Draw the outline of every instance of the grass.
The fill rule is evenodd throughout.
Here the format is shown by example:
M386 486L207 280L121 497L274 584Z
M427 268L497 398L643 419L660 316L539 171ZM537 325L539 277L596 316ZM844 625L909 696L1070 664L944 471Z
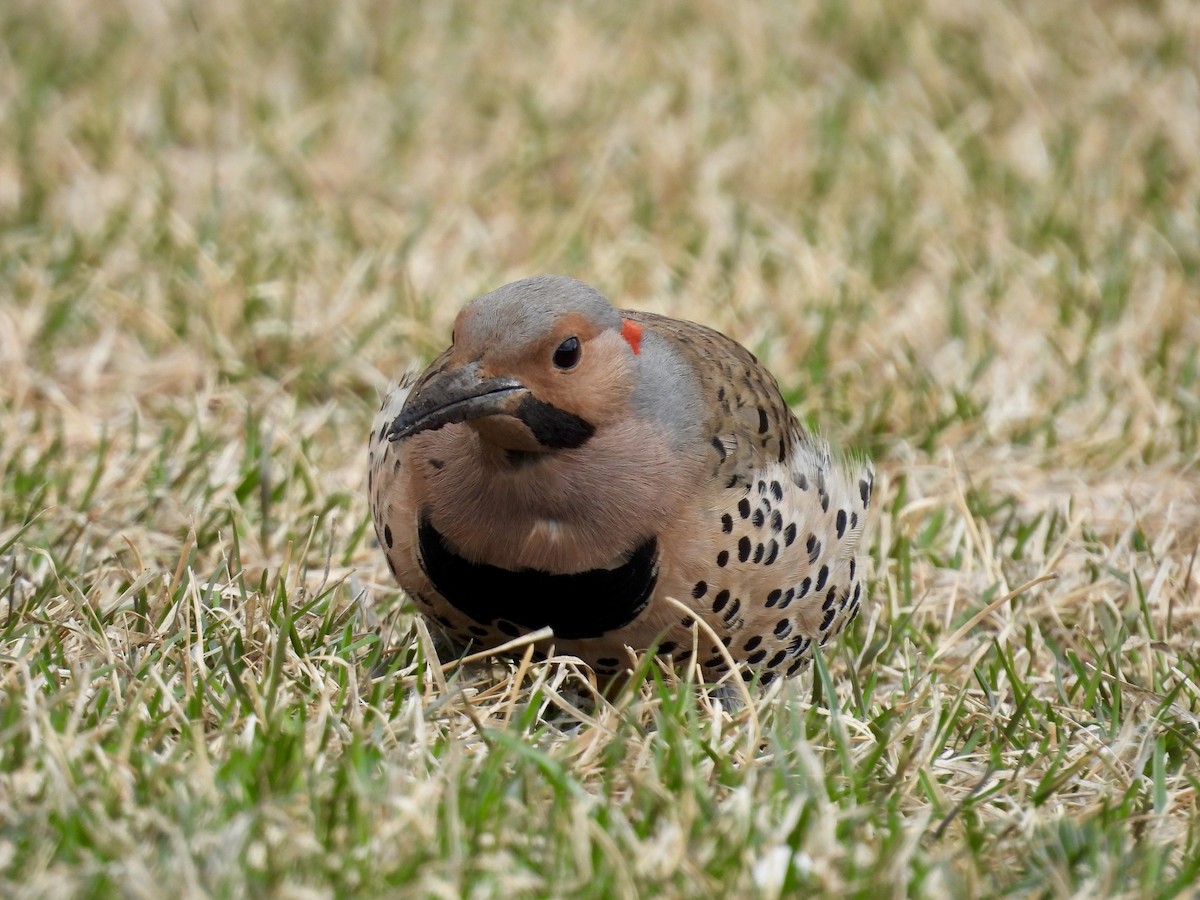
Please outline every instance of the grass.
M0 885L4 896L646 896L1175 896L1193 893L1200 871L1200 236L1200 8L1186 0L960 4L949 0L738 4L328 3L103 4L18 0L0 6ZM744 341L777 373L793 406L840 444L869 450L881 471L872 606L809 674L737 704L643 663L627 695L601 702L570 659L440 668L374 546L365 503L365 432L387 378L438 349L461 302L506 280L543 270L579 275L621 303L705 321Z

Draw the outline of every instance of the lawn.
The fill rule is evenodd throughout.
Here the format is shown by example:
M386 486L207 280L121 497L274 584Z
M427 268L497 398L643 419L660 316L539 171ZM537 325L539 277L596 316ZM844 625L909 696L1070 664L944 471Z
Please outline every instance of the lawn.
M0 6L0 896L66 896L1147 896L1191 895L1200 870L1200 3L1102 0L555 3L5 0ZM487 289L538 271L576 275L623 305L703 321L746 343L777 375L793 408L839 446L870 453L879 473L870 606L807 674L745 697L690 685L645 660L626 694L603 700L571 658L438 664L429 633L391 581L366 509L366 431L387 382L445 346L456 309Z

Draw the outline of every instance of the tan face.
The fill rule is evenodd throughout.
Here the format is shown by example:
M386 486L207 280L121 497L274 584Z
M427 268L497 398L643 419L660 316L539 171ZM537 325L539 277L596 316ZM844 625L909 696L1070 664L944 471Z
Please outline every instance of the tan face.
M478 312L472 304L463 310L455 322L455 339L448 362L448 371L478 362L480 379L510 378L521 384L537 401L581 419L597 430L622 416L635 383L635 357L630 344L616 328L602 328L578 312L565 312L555 317L538 334L497 335L495 327L479 328L475 319ZM544 449L517 415L501 413L470 419L470 425L487 441L505 449L536 451Z
M638 381L641 326L623 318L604 298L582 283L553 276L513 283L469 303L456 318L452 344L421 377L387 432L391 440L403 440L418 433L464 422L487 442L502 449L538 453L581 447L598 431L626 415Z

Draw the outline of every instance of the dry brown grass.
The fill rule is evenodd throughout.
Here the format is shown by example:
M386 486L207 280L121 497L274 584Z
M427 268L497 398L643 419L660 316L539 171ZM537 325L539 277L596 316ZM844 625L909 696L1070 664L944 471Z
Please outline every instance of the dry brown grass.
M103 4L17 0L0 11L0 888L8 895L125 894L704 895L805 893L1167 895L1188 891L1200 864L1200 564L1200 7L1186 0L1139 3L650 3L622 9L589 4ZM576 274L624 304L702 320L744 341L777 372L794 405L840 444L870 450L882 475L875 603L819 671L740 706L654 671L615 705L595 699L572 662L440 669L369 540L363 485L366 427L386 379L441 345L463 300L512 278L543 270Z

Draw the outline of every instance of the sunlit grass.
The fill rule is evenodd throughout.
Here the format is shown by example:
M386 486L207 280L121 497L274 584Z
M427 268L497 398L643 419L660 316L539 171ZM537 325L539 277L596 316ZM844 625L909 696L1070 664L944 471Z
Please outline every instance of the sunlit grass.
M1200 865L1200 139L1200 10L1192 2L972 4L948 2L596 6L235 2L144 6L20 0L0 7L0 892L6 896L396 894L420 896L1177 895L1192 891ZM441 667L374 547L365 501L365 433L386 381L443 345L463 301L513 278L544 271L577 275L623 304L705 321L740 339L775 370L793 407L840 446L871 452L881 476L871 605L807 675L752 696L700 689L644 660L625 694L604 698L572 659Z

